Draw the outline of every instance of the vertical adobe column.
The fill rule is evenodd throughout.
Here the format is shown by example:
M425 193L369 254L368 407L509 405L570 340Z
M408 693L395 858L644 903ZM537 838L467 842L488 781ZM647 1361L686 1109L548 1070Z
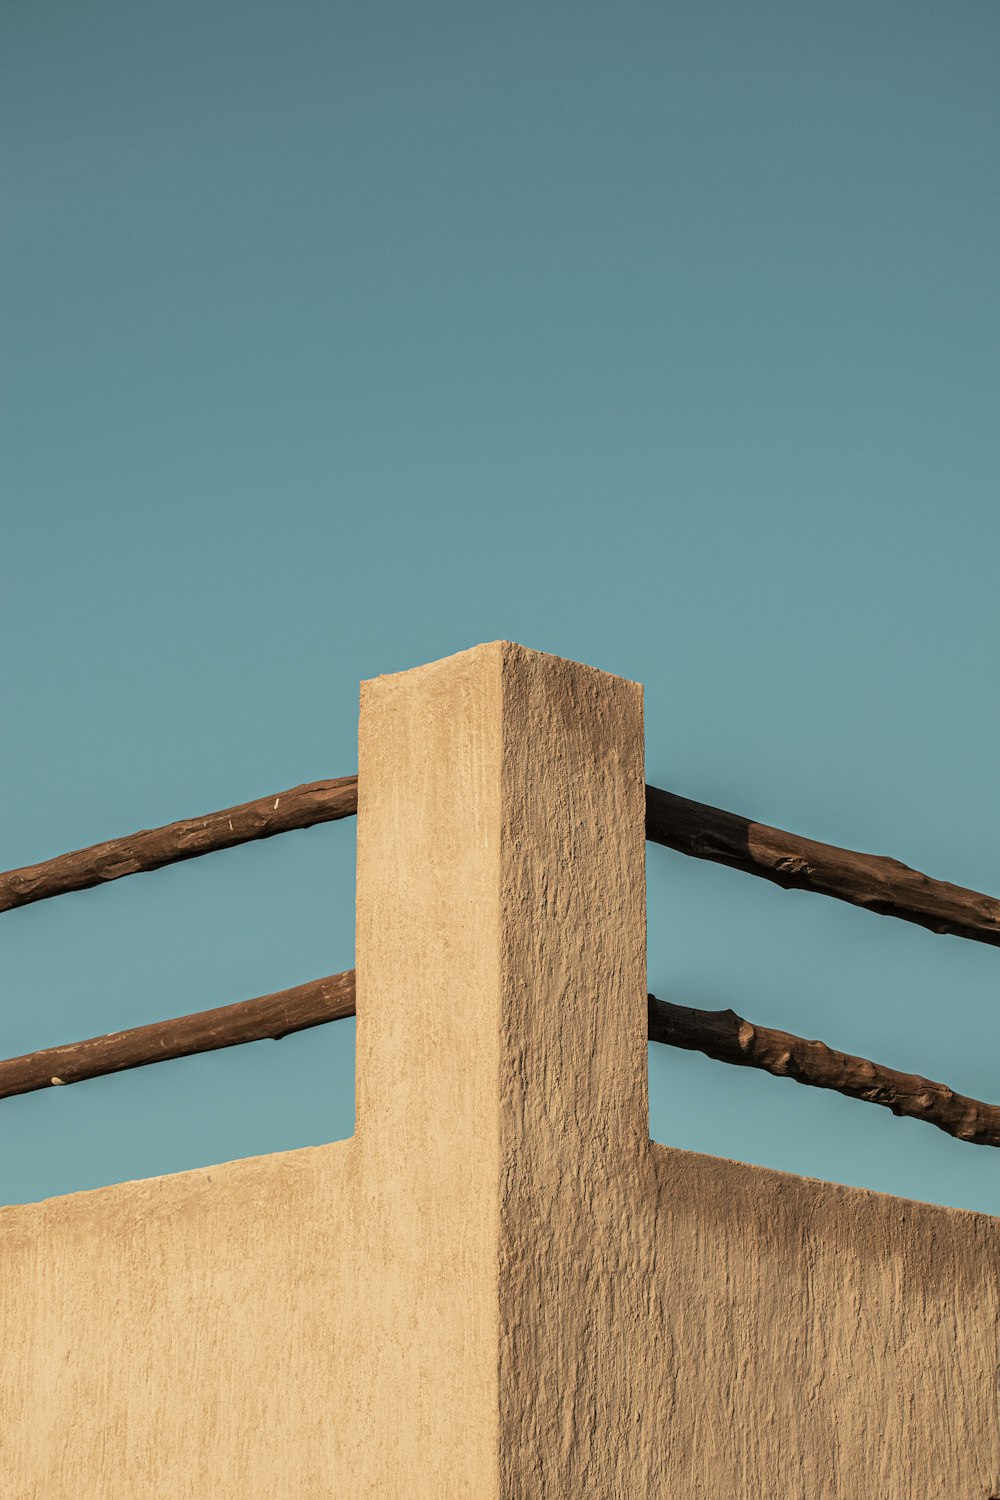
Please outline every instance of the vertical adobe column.
M617 1293L609 1278L622 1261L610 1244L621 1227L621 1181L633 1176L647 1144L643 782L641 689L618 678L505 643L496 643L363 687L359 752L357 1165L363 1241L360 1300L366 1342L366 1494L481 1500L589 1494L601 1422L610 1421L619 1447L621 1378L603 1330Z

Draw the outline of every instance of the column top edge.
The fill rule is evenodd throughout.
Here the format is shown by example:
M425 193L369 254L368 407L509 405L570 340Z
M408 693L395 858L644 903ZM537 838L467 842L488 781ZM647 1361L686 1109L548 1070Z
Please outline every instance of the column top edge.
M504 639L481 643L433 661L420 663L392 672L377 674L373 678L362 679L362 688L377 684L388 684L395 680L409 677L416 673L431 672L450 666L471 665L476 657L488 662L491 658L501 670L514 659L533 659L554 665L574 667L635 686L641 686L632 679L572 658L566 658Z

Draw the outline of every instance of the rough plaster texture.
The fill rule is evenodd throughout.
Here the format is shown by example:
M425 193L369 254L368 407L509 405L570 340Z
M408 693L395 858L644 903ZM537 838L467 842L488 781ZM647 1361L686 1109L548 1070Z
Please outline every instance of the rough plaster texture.
M358 1126L354 1140L0 1211L0 1495L5 1500L363 1500L648 1500L771 1500L982 1500L1000 1493L998 1220L817 1183L655 1146L647 1142L641 694L632 683L500 643L364 687L361 718L358 901Z
M342 1388L355 1360L350 1313L354 1285L349 1243L353 1177L350 1143L339 1143L0 1211L0 1497L11 1500L269 1500L334 1496L330 1476L346 1472L343 1447L354 1439L343 1423Z
M597 1332L600 1282L612 1263L596 1232L609 1179L641 1161L647 1134L644 955L644 862L641 689L590 669L499 643L416 671L367 683L362 696L358 909L358 1149L375 1235L363 1259L364 1304L375 1307L370 1336L382 1350L366 1405L378 1413L379 1443L370 1449L365 1494L470 1497L570 1493L604 1442L599 1419L620 1386L621 1372ZM398 1300L395 1338L383 1337L387 1285ZM582 1299L589 1298L594 1337L580 1345ZM595 1496L611 1471L603 1460L592 1470Z

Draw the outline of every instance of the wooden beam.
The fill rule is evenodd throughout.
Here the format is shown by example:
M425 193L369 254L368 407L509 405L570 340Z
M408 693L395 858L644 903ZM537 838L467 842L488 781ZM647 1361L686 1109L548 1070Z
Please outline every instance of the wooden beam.
M357 810L357 776L306 784L214 813L104 842L39 863L0 874L0 911L105 883L131 874L155 870L169 864L260 839L353 815Z
M891 858L855 852L811 840L651 787L646 788L646 838L691 856L716 862L766 879L785 888L805 890L827 895L879 914L893 916L941 934L949 934L996 946L1000 944L1000 901L981 893L934 879Z
M704 1011L673 1004L649 995L649 1039L680 1048L699 1051L718 1061L760 1069L805 1085L837 1091L849 1097L885 1107L897 1115L920 1119L963 1141L978 1145L1000 1146L1000 1108L954 1092L948 1086L831 1049L822 1042L751 1024L732 1010Z
M897 917L939 933L950 934L995 946L1000 945L1000 900L932 878L891 858L846 850L804 838L647 785L646 792L646 838L686 854L756 875L783 887L821 893L877 913ZM0 912L246 842L354 815L357 810L357 776L306 784L229 809L101 843L36 864L0 874Z
M824 1043L752 1024L731 1010L705 1012L648 996L649 1040L688 1050L698 1050L719 1061L756 1068L804 1084L833 1090L927 1122L966 1143L1000 1146L1000 1108L953 1092L945 1085L828 1048ZM81 1081L158 1062L265 1039L280 1040L283 1036L355 1014L355 975L347 971L251 1000L0 1061L0 1098Z
M48 1087L69 1084L154 1063L265 1039L279 1040L289 1034L355 1014L354 971L347 971L254 999L0 1061L0 1099Z

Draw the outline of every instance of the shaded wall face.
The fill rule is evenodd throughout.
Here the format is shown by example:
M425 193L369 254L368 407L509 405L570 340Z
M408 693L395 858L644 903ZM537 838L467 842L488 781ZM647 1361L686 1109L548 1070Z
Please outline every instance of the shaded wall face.
M647 1464L655 1469L653 1450L667 1432L662 1494L690 1496L774 1496L786 1500L983 1500L1000 1494L1000 1220L786 1175L653 1145L640 1194L623 1193L638 1221L631 1235L649 1269L653 1297L640 1339L646 1404L662 1425L647 1449Z

